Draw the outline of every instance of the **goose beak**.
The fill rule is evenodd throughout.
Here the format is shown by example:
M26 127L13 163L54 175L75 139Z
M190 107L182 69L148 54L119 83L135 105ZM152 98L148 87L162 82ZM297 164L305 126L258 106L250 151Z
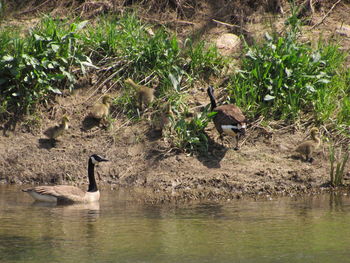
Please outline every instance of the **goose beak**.
M100 162L108 162L110 160L102 158L101 158Z

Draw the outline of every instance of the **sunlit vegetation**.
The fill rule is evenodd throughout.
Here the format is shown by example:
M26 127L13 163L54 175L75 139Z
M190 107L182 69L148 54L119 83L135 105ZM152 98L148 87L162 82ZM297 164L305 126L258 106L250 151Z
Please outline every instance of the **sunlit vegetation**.
M155 113L160 111L165 102L170 103L172 112L172 130L164 134L173 147L192 152L206 152L208 148L208 138L204 131L211 117L206 110L189 118L188 90L193 87L195 80L208 81L210 76L221 77L230 59L219 55L215 47L205 42L193 42L190 38L180 41L177 36L163 27L154 28L140 20L135 13L126 13L122 15L102 16L88 22L79 20L69 21L46 16L31 30L25 34L3 28L0 32L0 117L5 119L13 115L33 114L40 103L47 102L56 95L60 95L64 89L74 89L77 76L98 71L104 75L99 81L113 84L113 88L121 88L118 97L114 98L113 105L128 118L136 121L143 118L139 110L134 88L124 84L124 79L131 78L142 85L155 87L156 100L151 103L148 113ZM240 70L230 75L227 87L228 101L233 102L242 108L247 116L256 118L262 115L269 119L282 119L288 122L306 116L317 124L331 124L331 128L344 127L350 124L350 100L348 95L350 91L350 72L343 67L345 56L339 49L337 45L320 43L314 50L309 43L299 42L300 22L294 12L286 22L288 26L284 34L266 33L264 42L245 47Z
M345 173L345 169L347 162L349 159L349 153L350 149L347 149L343 154L340 147L339 151L335 149L332 145L329 150L330 170L330 182L333 187L342 186L343 184L343 180Z
M0 91L1 114L11 113L20 114L29 114L33 112L37 103L42 102L48 99L47 95L56 94L61 94L61 90L65 88L73 88L75 77L72 71L72 67L78 67L79 71L84 72L86 67L92 66L91 62L88 56L84 54L77 36L78 32L84 27L85 23L73 23L69 25L64 25L48 16L41 20L40 24L31 31L25 37L15 36L9 31L3 31L0 36L2 47L0 58L0 84L3 88Z
M262 115L274 119L294 120L299 117L309 115L319 124L334 124L333 126L341 124L350 124L348 93L349 71L344 70L343 64L345 59L345 54L340 51L338 46L334 44L326 44L320 41L317 48L313 49L309 43L303 43L298 40L300 33L300 22L294 13L287 21L289 25L288 29L282 36L265 33L265 42L246 47L241 69L231 77L231 82L227 89L232 100L245 109L252 116L256 117Z

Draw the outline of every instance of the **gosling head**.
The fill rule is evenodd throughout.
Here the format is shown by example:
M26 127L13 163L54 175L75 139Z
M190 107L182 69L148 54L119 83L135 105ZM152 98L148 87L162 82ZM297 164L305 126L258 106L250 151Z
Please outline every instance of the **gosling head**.
M62 123L69 123L70 120L69 120L68 116L64 115L63 115L62 119Z
M112 100L112 98L108 95L106 95L102 97L102 103L106 105L107 105L111 104Z
M69 120L68 116L64 115L62 118L62 122L61 120L62 124L60 125L63 125L64 129L67 130L69 126L70 125L68 125L70 120Z
M127 84L131 84L129 83L134 82L129 78L128 78L123 81Z
M99 162L106 162L110 160L104 158L99 155L95 154L94 154L89 157L91 158L89 158L92 163L95 164Z
M310 131L311 135L315 135L319 133L319 129L317 127L313 127Z

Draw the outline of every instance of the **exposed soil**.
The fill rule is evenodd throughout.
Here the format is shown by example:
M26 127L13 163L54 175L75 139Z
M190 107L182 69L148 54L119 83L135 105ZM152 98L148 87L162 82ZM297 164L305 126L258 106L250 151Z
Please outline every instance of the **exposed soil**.
M86 184L86 169L88 156L93 153L98 153L110 159L110 163L105 163L96 169L96 173L101 176L100 185L107 185L114 188L125 187L136 189L141 199L154 201L207 199L228 199L246 196L294 195L302 193L315 193L328 189L329 175L328 146L324 143L314 156L314 161L310 163L304 161L291 150L307 136L307 127L300 125L286 127L271 123L269 127L263 129L256 126L249 129L241 149L237 151L231 150L232 142L226 142L224 148L218 139L218 135L213 125L209 125L207 133L211 140L208 156L193 156L170 149L167 143L158 133L153 130L147 121L132 123L116 112L111 113L116 121L108 130L98 126L87 127L86 116L89 109L101 96L101 92L90 86L79 90L74 94L67 94L63 97L57 97L56 102L41 111L40 116L31 116L18 126L14 132L5 132L0 138L0 182L22 184ZM315 22L305 27L304 40L317 39L321 31L327 39L337 36L343 49L349 51L350 44L350 29L343 32L337 32L341 25L350 25L350 4L345 1L335 8L322 24L311 30ZM188 21L185 28L181 29L182 34L204 32L203 37L207 39L214 38L223 33L232 32L232 28L211 22L209 27L205 25L211 13L201 6L196 12L202 15ZM42 134L43 130L57 123L65 112L71 119L69 130L54 147ZM264 25L262 21L272 15L264 10L251 9L250 18L245 23L245 27L256 38L263 30ZM198 84L191 93L194 97L192 101L203 105L209 102L203 84ZM312 21L319 21L332 5L322 5L311 17ZM280 26L284 18L278 16L274 22L276 27ZM350 171L344 180L350 179ZM198 21L198 17L205 18L202 22Z
M149 201L237 198L245 195L254 196L264 196L278 194L291 195L309 192L317 192L327 186L329 170L327 156L322 147L315 155L313 163L305 162L290 150L306 137L305 133L295 132L294 127L277 127L273 130L251 129L240 151L229 149L233 144L229 141L224 142L225 147L221 146L220 141L216 140L211 141L208 156L196 157L169 150L167 144L159 134L153 131L146 121L132 125L118 119L109 130L97 126L85 131L84 120L89 107L98 96L90 98L87 91L83 90L77 94L58 99L54 107L43 113L43 120L39 128L29 131L24 124L16 132L0 137L0 178L2 183L77 184L86 184L86 169L88 156L93 153L98 153L108 158L110 162L99 166L96 172L101 178L99 184L110 185L115 188L120 187L136 188L142 197ZM60 118L64 111L72 117L69 130L54 147L43 135L40 127L44 129L55 124ZM217 133L212 124L207 129L208 137L216 139Z

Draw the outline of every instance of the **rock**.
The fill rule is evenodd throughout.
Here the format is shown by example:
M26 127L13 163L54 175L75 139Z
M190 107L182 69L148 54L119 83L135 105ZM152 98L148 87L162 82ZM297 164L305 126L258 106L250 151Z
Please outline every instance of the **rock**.
M346 25L342 24L338 26L337 25L336 33L343 36L350 38L350 25Z
M240 51L241 47L241 42L240 38L236 35L231 33L226 33L217 38L216 43L216 45L219 51L222 55L231 55Z

